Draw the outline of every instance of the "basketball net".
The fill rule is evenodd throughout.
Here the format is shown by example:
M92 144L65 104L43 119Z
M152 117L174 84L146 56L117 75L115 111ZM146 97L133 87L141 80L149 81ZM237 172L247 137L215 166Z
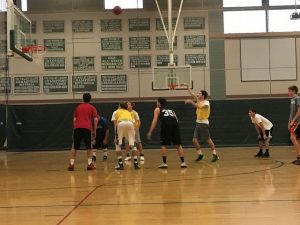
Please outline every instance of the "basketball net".
M171 84L173 83L169 84L168 83L169 90L173 90L177 89L178 85L176 84Z
M43 63L43 58L44 56L47 52L47 47L37 45L33 45L31 46L27 46L22 48L22 51L31 55L34 63L39 64L37 65L42 65Z

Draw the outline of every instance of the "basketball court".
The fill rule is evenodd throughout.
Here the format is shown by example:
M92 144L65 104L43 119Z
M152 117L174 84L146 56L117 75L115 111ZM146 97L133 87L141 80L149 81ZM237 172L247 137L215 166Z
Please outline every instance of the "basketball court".
M66 159L69 152L42 152L21 154L15 153L1 154L1 164L0 215L1 223L9 225L14 224L115 224L208 224L236 224L241 225L252 224L263 225L274 224L279 225L290 224L297 225L300 211L299 200L299 170L288 161L293 154L291 148L285 147L278 148L274 147L272 159L266 160L257 160L252 158L256 149L250 148L232 148L220 149L221 160L215 164L209 162L209 151L204 151L208 159L198 163L194 162L194 151L186 150L188 169L180 169L177 156L174 151L170 152L169 158L169 169L160 171L157 167L160 162L160 155L158 150L151 150L146 152L146 160L140 171L133 170L132 165L127 164L124 171L114 171L115 158L114 151L109 151L109 160L105 162L96 162L97 170L89 172L85 170L86 165L85 160L79 160L73 173L66 171ZM83 159L85 155L82 151L78 158Z
M297 154L291 143L287 127L290 99L287 94L289 86L299 85L300 51L300 2L292 0L281 1L277 0L132 0L92 0L61 1L47 0L0 0L0 220L0 224L11 225L71 225L75 224L146 225L294 225L299 224L300 208L300 167L291 163ZM73 146L73 113L85 92L92 93L92 102L99 114L107 119L110 133L107 160L102 160L103 150L97 150L96 170L87 171L87 158L85 150L78 151L74 171L68 171L70 151ZM119 102L132 101L141 119L141 136L145 161L139 159L140 169L135 171L133 161L124 161L124 170L115 170L117 160L114 143L115 128L109 121ZM162 161L159 125L153 132L152 140L147 139L156 102L158 97L165 97L178 118L187 168L181 168L177 152L171 146L168 152L168 169L158 168ZM191 98L189 88L197 94L202 90L208 91L210 106L210 130L220 160L211 162L212 153L205 143L200 143L206 158L196 163L197 154L192 142L196 118L195 109L184 101ZM258 148L258 137L248 114L248 109L254 109L271 120L274 125L270 140L270 159L255 158Z

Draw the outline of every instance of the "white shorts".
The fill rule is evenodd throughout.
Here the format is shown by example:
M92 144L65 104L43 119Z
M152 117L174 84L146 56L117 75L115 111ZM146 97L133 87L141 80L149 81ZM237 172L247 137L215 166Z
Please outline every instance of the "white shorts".
M141 143L140 133L139 128L135 128L135 143ZM128 142L126 138L124 141L124 143L126 143L127 145Z
M120 146L122 143L123 138L127 139L129 143L130 146L134 146L135 140L135 129L133 123L130 121L122 121L118 123L117 128L117 132L118 142Z

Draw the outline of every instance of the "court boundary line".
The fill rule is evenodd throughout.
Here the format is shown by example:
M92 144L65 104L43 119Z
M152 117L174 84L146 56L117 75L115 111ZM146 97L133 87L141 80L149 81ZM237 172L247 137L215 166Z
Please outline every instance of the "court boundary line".
M119 184L120 186L135 185L147 184L164 183L168 182L167 183L183 181L188 181L197 180L195 179L203 180L215 178L219 178L235 176L247 175L261 172L270 170L274 170L280 168L286 164L282 161L276 160L270 165L273 165L279 163L279 165L272 167L260 170L257 170L245 172L231 174L227 174L214 176L209 176L193 178L177 179L173 179L164 181L158 180L158 181L138 182L128 182L130 183ZM7 192L7 191L11 192L18 191L43 191L52 190L73 189L94 188L100 188L98 187L104 188L108 187L107 188L111 187L115 185L115 183L111 183L107 182L109 183L105 183L95 186L85 186L79 187L81 186L75 187L58 187L39 189L22 189L4 190L0 190L0 192ZM111 173L115 173L115 171Z
M27 208L39 208L43 207L47 208L58 207L77 207L76 209L79 207L87 207L108 206L117 206L138 205L165 205L186 204L216 204L237 203L258 203L256 202L262 203L283 202L300 202L300 199L273 199L268 200L239 200L227 201L223 200L211 201L189 201L159 202L147 202L127 203L109 203L89 204L82 204L78 206L76 205L52 205L40 206L42 205L36 206L16 206L0 207L0 209L8 209ZM56 215L59 216L63 216L61 215Z
M98 188L100 188L106 184L104 183L105 184L99 185L97 186L86 195L83 198L83 199L78 202L68 213L63 216L63 218L55 225L59 225L63 223L74 211L82 205L84 201L88 199ZM110 173L105 179L105 181L107 181L116 173L114 172Z
M243 175L252 174L269 170L272 170L280 168L285 165L285 163L281 161L275 160L273 164L275 164L279 163L279 165L265 169L261 170L249 171L249 172L233 174L228 174L217 176L209 177L205 177L189 179L179 179L164 181L144 182L135 183L121 184L121 186L128 185L146 184L157 183L172 182L176 182L184 180L206 179L215 178L219 178L231 176L238 176ZM97 189L108 186L108 187L113 184L105 183L104 184L95 186L92 190L83 197L77 204L65 206L66 207L72 207L72 209L67 212L56 224L56 225L60 225L72 215L80 206L85 207L91 207L92 205L91 204L83 205L84 201L86 201ZM229 202L223 201L213 201L211 202L200 201L196 202L177 202L145 203L135 203L113 204L98 204L92 206L100 206L100 205L107 206L136 205L159 205L166 204L164 205L171 204L203 204L230 203L230 200ZM251 202L272 202L272 200L268 201L268 200L263 201L256 200L252 201L234 201L231 203L238 202L246 202L244 203ZM300 201L300 200L282 200L286 202L288 201L295 202L296 202ZM107 181L114 173L113 171L105 180ZM50 206L35 206L35 208L48 207L52 207ZM20 208L23 206L19 207L15 206L14 208ZM54 207L59 207L59 205L55 205L57 206L51 206ZM0 209L2 208L1 206Z
M83 202L89 198L89 196L91 196L97 189L101 187L102 186L97 186L92 190L88 193L88 194L84 196L82 200L81 200L75 205L73 207L68 213L64 215L62 219L60 219L58 223L55 224L58 225L59 225L63 223L77 208L81 206Z
M79 203L74 206L72 210L67 213L56 225L59 225L63 223L75 210L81 206L85 206L81 204L90 197L98 188L106 186L105 182L103 185L99 186L97 186L84 197ZM265 169L258 172L264 171L275 169L282 167L284 164L283 162L275 160L277 161L274 162L277 163L279 162L279 165L272 168ZM125 185L147 184L147 181L146 183L138 182L140 183L135 183L127 184ZM252 174L257 172L259 171L251 171L243 174ZM113 173L112 172L109 176L109 177L112 176ZM235 174L235 176L242 175L240 174ZM174 180L171 182L178 181L179 181L179 180ZM181 182L181 180L186 180L184 179L180 179ZM115 206L121 206L119 205L121 204L117 205ZM213 177L217 177L219 176L215 176ZM169 182L171 181L167 181L165 182ZM108 180L108 178L105 179ZM158 181L161 182L163 181ZM220 175L219 177L221 177ZM224 175L223 177L225 177ZM157 183L156 181L155 183Z
M275 160L271 165L279 163L279 165L270 168L259 170L250 171L241 173L229 174L220 175L214 176L210 176L204 177L179 179L175 179L163 181L153 181L145 182L131 183L119 184L120 186L133 185L149 184L162 183L167 183L185 181L190 181L198 179L201 180L217 178L221 178L226 177L236 176L247 175L261 172L270 170L274 170L280 168L285 165L285 163L281 161ZM110 187L114 184L109 184L109 183L103 186L104 187Z

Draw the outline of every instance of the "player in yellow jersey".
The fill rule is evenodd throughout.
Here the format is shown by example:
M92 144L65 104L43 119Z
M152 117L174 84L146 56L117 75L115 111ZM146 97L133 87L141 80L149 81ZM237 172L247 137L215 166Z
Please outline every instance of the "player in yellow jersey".
M135 144L135 134L134 121L131 114L127 109L128 107L127 102L123 102L119 104L119 109L118 109L113 113L112 120L114 123L116 131L116 150L118 161L118 165L114 168L118 170L122 170L124 169L122 159L121 144L122 146L123 137L127 139L131 148L134 148ZM134 168L136 169L140 169L137 159L137 151L133 151L134 159Z
M196 126L194 132L193 138L193 142L196 148L198 155L197 159L194 161L200 161L204 159L204 155L202 151L200 146L200 142L201 140L205 140L210 147L212 151L212 157L211 162L215 162L220 159L219 158L216 151L214 143L211 138L210 133L209 127L210 105L209 101L207 99L208 94L206 91L202 90L197 94L193 93L189 86L186 84L182 84L182 86L186 86L188 89L188 91L193 98L194 99L189 99L185 100L185 104L192 104L196 109L196 115L197 117L196 122Z
M135 141L136 147L139 152L140 156L140 161L144 161L144 155L142 152L143 148L140 136L140 132L139 129L141 125L141 123L140 118L138 113L133 109L135 106L134 102L127 102L128 106L128 109L131 113L134 120L135 132ZM127 161L131 160L130 152L130 148L128 142L126 144L126 151L127 155L125 159L125 161Z

